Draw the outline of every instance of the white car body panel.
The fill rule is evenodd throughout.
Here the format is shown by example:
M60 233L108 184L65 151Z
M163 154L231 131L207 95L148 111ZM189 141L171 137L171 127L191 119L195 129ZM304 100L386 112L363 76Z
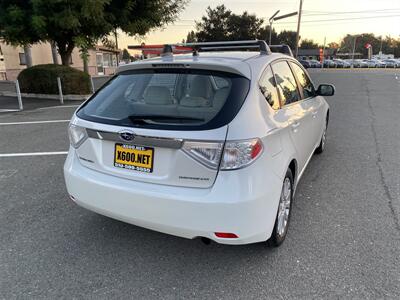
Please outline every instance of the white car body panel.
M260 91L258 82L264 69L274 61L281 59L297 62L292 58L279 54L263 55L253 52L202 53L197 57L181 55L170 58L158 58L121 66L118 72L134 69L152 68L154 64L186 64L188 68L197 68L233 72L251 80L249 92L240 110L229 124L216 129L192 131L176 131L139 128L130 128L88 121L74 116L70 123L86 128L101 131L117 133L128 128L138 135L163 138L206 141L234 141L258 138L263 142L263 152L254 163L242 169L227 171L211 170L185 154L181 149L157 149L157 170L149 174L114 168L104 153L112 153L114 142L91 138L87 139L77 150L71 147L64 167L65 178L68 192L77 204L101 214L133 224L166 233L187 238L205 237L224 244L243 244L264 241L270 237L273 229L284 176L291 162L295 163L295 186L296 186L321 138L329 107L325 100L319 96L299 101L275 111L269 105ZM190 180L183 182L178 176L189 176L194 169L198 175L209 180ZM237 239L227 239L215 237L215 232L230 232L238 235Z
M214 182L217 175L217 171L208 168L189 157L181 151L174 149L155 147L156 152L154 164L158 168L151 174L131 171L127 169L115 168L112 163L115 142L112 141L88 138L79 148L75 150L82 164L87 167L103 173L123 178L145 182L151 182L157 184L186 186L204 188L210 187ZM99 131L112 132L117 133L127 129L131 130L136 134L142 136L162 138L177 138L185 140L216 141L221 141L225 140L227 129L227 125L216 129L203 131L178 131L156 130L137 128L130 128L105 124L100 124L87 121L74 117L71 123L79 126ZM201 180L195 179L191 179L194 167L196 170L196 178L201 178Z

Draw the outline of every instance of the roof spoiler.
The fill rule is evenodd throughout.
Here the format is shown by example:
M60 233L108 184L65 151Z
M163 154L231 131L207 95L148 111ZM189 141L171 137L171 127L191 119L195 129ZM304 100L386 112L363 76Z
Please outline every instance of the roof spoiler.
M294 57L294 56L290 47L286 44L281 44L283 45L271 45L269 46L272 52L275 52L285 54L289 56Z
M259 49L261 55L266 55L271 54L271 50L265 41L261 40L247 40L245 41L231 41L209 42L182 43L175 44L157 45L146 45L128 46L128 49L133 49L151 52L152 51L157 52L163 56L167 56L171 55L175 53L183 53L192 52L194 56L197 56L199 51L226 51L240 49Z

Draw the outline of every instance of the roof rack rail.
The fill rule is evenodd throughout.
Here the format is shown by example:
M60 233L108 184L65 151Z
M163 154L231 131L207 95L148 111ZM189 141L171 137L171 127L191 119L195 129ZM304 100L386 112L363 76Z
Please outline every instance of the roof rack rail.
M269 45L270 48L272 52L275 52L284 54L288 55L292 57L294 57L294 56L290 47L286 44L283 44L279 45Z
M271 50L265 41L261 40L246 40L244 41L230 41L208 42L182 43L173 44L153 45L136 45L128 46L128 49L133 49L145 51L149 53L155 54L159 54L162 56L170 56L175 53L188 53L192 52L194 56L197 56L199 51L218 51L240 49L259 49L260 54L266 55L271 54Z
M260 50L260 54L266 55L271 54L271 50L265 41L261 40L245 40L243 41L228 41L206 42L182 43L177 44L175 45L186 47L191 47L195 52L202 51L228 50L231 49L248 49L257 48Z

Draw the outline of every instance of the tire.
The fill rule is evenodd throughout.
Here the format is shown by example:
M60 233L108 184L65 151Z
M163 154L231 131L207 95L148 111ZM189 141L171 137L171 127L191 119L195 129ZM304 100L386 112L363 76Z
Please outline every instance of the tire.
M323 130L323 134L322 134L319 146L316 148L315 153L318 154L322 154L320 153L324 152L326 145L326 138L327 140L326 134L327 136L328 119L326 119L325 126Z
M283 183L281 194L279 201L278 209L276 217L273 231L267 243L270 246L277 247L281 245L284 241L286 237L288 230L292 208L293 199L294 185L293 175L290 169L288 169L285 176Z

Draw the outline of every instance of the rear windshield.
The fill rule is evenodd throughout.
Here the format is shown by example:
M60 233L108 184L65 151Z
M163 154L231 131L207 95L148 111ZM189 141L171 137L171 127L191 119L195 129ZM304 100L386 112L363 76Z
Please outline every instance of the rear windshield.
M173 69L152 69L150 70L138 70L119 73L87 101L77 114L79 118L97 122L116 125L159 129L198 130L217 128L227 124L234 118L244 101L249 89L249 80L236 74L201 70Z

